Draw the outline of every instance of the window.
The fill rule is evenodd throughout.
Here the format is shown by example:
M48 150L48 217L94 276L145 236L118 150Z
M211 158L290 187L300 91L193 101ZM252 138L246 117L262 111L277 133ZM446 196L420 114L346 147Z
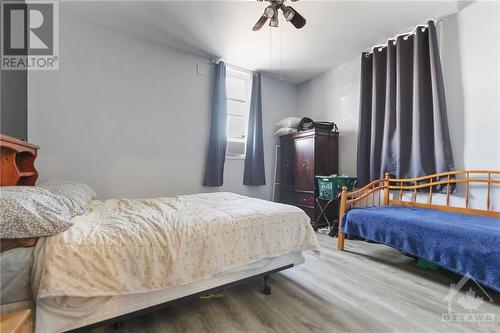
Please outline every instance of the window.
M226 156L229 158L239 158L244 159L245 155L248 121L248 117L250 105L251 83L252 77L250 73L228 67L226 74L227 104L227 149Z

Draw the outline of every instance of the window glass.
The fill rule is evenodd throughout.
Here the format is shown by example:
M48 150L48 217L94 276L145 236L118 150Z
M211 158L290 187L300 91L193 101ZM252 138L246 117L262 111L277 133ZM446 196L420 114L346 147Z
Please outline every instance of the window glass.
M227 100L227 141L228 139L226 155L231 158L244 158L245 154L250 99L251 89L251 74L246 72L227 67L226 78Z

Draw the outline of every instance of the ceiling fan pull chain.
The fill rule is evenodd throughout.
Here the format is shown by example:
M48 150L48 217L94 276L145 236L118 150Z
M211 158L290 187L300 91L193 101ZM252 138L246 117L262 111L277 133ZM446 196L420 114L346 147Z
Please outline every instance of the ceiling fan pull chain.
M280 42L281 46L280 47L280 78L279 76L280 81L282 80L283 68L283 25L281 25L280 28L280 35L281 33L280 40L281 38Z
M269 73L271 80L272 78L272 27L269 27Z

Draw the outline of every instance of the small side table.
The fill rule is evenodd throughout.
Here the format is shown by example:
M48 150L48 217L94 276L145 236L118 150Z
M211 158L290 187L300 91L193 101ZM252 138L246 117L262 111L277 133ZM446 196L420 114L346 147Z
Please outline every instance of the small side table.
M316 219L316 225L321 219L323 215L324 219L327 223L331 231L334 227L334 221L330 221L328 218L327 210L330 205L334 203L335 203L336 199L326 199L316 196L315 200L316 204L320 211ZM327 202L322 206L321 201L322 200Z
M323 217L327 223L330 230L329 235L333 237L337 229L334 222L341 223L337 220L330 221L327 214L328 208L331 204L339 201L342 187L345 186L349 189L352 189L356 183L357 179L356 177L351 177L343 175L320 176L316 174L316 204L320 211L317 216L316 223ZM323 206L320 200L327 201Z

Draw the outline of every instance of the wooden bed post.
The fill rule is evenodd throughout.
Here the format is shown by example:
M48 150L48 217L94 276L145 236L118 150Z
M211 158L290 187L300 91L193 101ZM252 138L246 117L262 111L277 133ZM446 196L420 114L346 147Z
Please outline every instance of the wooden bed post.
M384 188L384 205L389 205L390 192L389 187L389 183L390 173L388 172L385 173Z
M344 240L345 236L342 231L342 224L343 218L345 214L346 209L347 193L347 187L343 185L342 190L341 199L339 212L338 233L338 242L337 249L341 251L345 250L344 249Z

